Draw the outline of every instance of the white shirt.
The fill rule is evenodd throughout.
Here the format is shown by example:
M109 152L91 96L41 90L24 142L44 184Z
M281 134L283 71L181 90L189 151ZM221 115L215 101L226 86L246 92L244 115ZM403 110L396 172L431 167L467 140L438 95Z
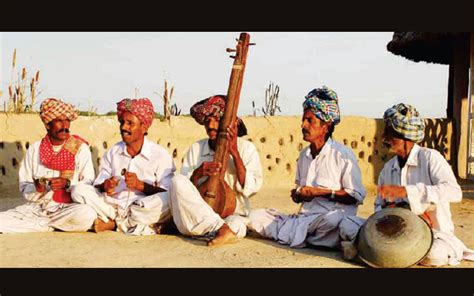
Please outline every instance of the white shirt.
M337 142L329 138L326 142L317 156L313 159L309 145L301 151L297 163L297 169L295 182L297 186L303 186L320 187L336 191L342 189L357 200L358 204L348 205L332 201L324 197L317 197L309 202L303 202L300 213L325 213L336 209L340 209L344 211L349 215L356 215L358 205L362 203L366 193L365 189L362 183L361 174L356 158L352 150Z
M250 209L250 205L249 198L261 189L263 181L263 175L259 155L257 150L253 143L237 137L237 148L240 156L246 169L245 185L242 187L238 180L236 170L232 156L229 157L227 168L224 179L236 193L237 203L235 213L244 216L248 216ZM207 138L194 142L186 152L181 170L181 174L190 179L195 169L199 168L203 162L213 162L215 152L209 146ZM207 175L198 180L199 186L207 179Z
M114 176L121 180L115 189L115 193L111 196L104 194L107 202L117 205L124 209L136 200L145 196L145 193L135 190L129 190L126 185L125 180L121 173L123 169L136 174L138 179L151 185L158 186L168 191L172 176L176 168L172 158L164 147L150 141L145 136L143 145L139 154L132 158L127 151L125 142L121 141L117 143L106 152L105 152L101 162L99 174L94 182L94 185L100 185L106 180Z
M41 163L40 156L40 147L41 141L37 141L30 146L26 153L25 157L22 162L19 172L19 189L25 199L35 202L39 200L45 194L36 192L36 189L34 183L34 179L39 179L42 177L51 178L60 176L60 171L47 168ZM81 183L92 184L95 176L90 149L87 144L83 143L80 147L75 156L75 169L74 174L71 180L71 186Z
M454 233L454 226L451 219L450 202L460 202L462 198L462 191L449 164L439 152L433 149L425 148L415 144L412 149L405 165L401 170L396 156L389 160L384 166L379 176L378 185L392 185L403 186L406 188L408 199L412 212L418 215L424 214L425 210L431 219L433 229L449 233ZM375 211L379 211L384 200L378 195L375 201Z

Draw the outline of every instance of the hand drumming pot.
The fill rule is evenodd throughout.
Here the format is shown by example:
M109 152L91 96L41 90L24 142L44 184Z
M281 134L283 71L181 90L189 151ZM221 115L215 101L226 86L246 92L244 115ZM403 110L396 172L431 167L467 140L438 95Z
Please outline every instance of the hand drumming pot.
M359 258L371 267L392 268L405 268L416 264L422 260L428 254L433 242L433 236L432 231L428 224L421 218L409 210L401 208L385 208L369 217L359 232L357 245Z

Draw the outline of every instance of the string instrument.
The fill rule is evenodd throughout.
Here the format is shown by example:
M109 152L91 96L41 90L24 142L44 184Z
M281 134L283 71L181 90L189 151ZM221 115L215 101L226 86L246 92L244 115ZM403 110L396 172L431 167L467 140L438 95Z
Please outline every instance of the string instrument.
M236 39L237 42L236 49L227 49L226 52L235 52L235 56L229 56L234 59L231 72L224 113L219 123L217 141L214 157L214 162L220 162L222 166L219 174L211 176L203 183L198 188L203 199L210 205L213 210L223 218L233 214L236 207L236 195L232 188L227 184L224 178L229 158L227 135L227 129L236 119L237 112L242 85L244 72L246 64L248 49L249 45L255 45L250 43L250 35L246 33L241 33L239 39Z

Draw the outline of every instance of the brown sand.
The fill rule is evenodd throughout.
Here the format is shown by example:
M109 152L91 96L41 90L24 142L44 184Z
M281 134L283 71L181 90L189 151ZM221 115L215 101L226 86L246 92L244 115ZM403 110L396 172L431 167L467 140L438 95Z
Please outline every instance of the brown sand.
M65 233L61 232L20 234L0 234L0 267L361 267L365 265L343 261L341 253L332 250L312 249L294 249L251 235L237 243L216 248L208 248L205 242L183 237L179 235L129 236L115 232L106 231L101 233ZM472 216L474 209L474 198L465 198L461 203L452 205L452 211L458 237L470 248L474 248L474 220ZM258 208L270 205L288 213L295 212L298 208L289 197L289 187L265 187L252 201L253 208ZM0 198L0 212L22 203L23 199L16 197ZM359 216L367 217L372 213L373 189L359 210ZM457 267L474 267L474 262L465 261ZM3 191L9 196L17 190L13 189Z

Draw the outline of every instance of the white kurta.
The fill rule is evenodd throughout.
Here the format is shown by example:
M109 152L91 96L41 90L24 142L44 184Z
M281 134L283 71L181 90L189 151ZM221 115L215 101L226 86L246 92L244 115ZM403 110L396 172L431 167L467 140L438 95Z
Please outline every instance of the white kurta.
M425 211L431 220L435 239L432 249L422 264L431 265L456 265L463 259L474 260L474 252L466 247L454 234L454 225L451 218L450 202L460 202L462 198L462 191L449 164L439 152L433 149L425 148L415 144L408 158L405 166L401 170L396 156L386 163L379 176L378 185L392 185L405 186L411 210L416 214L421 216ZM374 203L375 211L380 210L384 200L378 195Z
M30 146L21 164L19 172L19 189L23 196L28 202L13 209L0 213L0 232L7 233L39 232L52 231L58 229L65 231L87 231L92 225L96 217L96 213L87 205L57 203L52 198L54 192L50 191L42 193L37 192L34 183L34 179L60 177L60 171L50 169L44 166L41 162L39 153L41 141L37 141ZM79 185L92 183L94 179L94 170L91 157L91 153L87 144L83 143L79 149L75 156L75 169L74 174L71 180L71 189Z
M283 244L287 244L293 247L304 247L306 243L319 246L336 247L340 246L341 237L351 236L355 232L359 223L356 216L358 205L362 203L366 193L362 183L360 170L356 159L352 150L329 138L317 156L313 159L309 146L302 150L298 158L295 184L299 186L321 187L336 191L342 189L357 200L357 204L347 205L329 200L323 197L317 197L309 202L303 202L299 213L292 215L285 215L274 209L263 209L252 211L248 227L264 236L275 240ZM345 223L347 219L355 221L352 223Z
M226 222L233 232L240 238L244 237L246 233L247 217L251 210L250 203L250 198L261 189L263 181L263 175L259 155L257 150L254 144L241 138L237 138L237 148L246 170L245 184L242 187L238 180L235 165L231 156L229 159L224 177L227 183L236 193L237 203L235 213L224 220L220 218L202 198L194 185L189 180L195 169L199 168L203 162L211 162L214 158L214 152L210 149L207 138L194 143L186 152L181 170L182 176L176 175L173 180L170 193L172 213L174 221L178 229L182 234L198 236L207 235L216 231ZM202 184L208 177L204 177L198 180L198 184Z
M142 192L128 189L122 174L122 170L135 173L140 181L168 190L175 167L174 161L165 148L150 141L145 137L143 145L139 154L132 158L127 151L126 144L122 141L117 143L103 155L99 174L94 182L93 186L76 187L72 192L72 197L76 202L91 205L102 220L106 222L110 219L116 220L118 230L129 234L146 235L156 233L151 224L164 222L171 218L169 204L169 192L162 192L147 196ZM113 176L117 177L120 181L112 197L100 192L94 186L100 184Z

